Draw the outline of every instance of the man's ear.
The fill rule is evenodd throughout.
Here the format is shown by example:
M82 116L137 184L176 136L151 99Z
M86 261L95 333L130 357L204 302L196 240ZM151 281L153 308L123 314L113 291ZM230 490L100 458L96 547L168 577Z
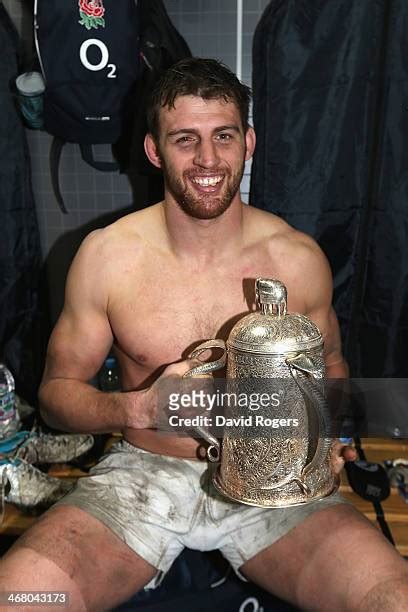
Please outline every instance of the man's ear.
M249 160L252 156L255 148L256 142L256 137L254 129L250 126L247 131L245 136L246 142L246 150L245 161Z
M158 168L161 168L161 159L159 153L158 147L153 137L150 133L147 133L145 137L144 144L144 148L147 156L149 160L152 164Z

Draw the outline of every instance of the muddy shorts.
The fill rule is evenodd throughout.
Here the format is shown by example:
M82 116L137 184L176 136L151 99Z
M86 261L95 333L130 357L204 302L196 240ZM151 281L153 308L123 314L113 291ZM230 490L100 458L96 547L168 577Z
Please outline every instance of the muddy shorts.
M183 459L150 453L135 447L122 440L113 446L109 453L90 471L89 476L80 478L72 492L59 501L56 505L70 505L80 508L100 520L140 556L159 570L158 578L147 587L155 587L184 547L204 551L219 549L239 575L238 568L259 552L272 544L312 513L332 505L347 502L337 493L322 500L305 505L281 509L259 508L232 502L220 495L213 486L211 481L214 465L203 461Z

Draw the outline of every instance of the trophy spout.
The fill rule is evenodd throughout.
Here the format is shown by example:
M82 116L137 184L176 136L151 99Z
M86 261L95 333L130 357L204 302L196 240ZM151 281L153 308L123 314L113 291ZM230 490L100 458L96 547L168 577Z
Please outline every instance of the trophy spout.
M210 462L219 462L221 453L221 447L220 443L216 437L214 436L207 430L203 427L197 425L194 429L199 435L209 443L206 453L207 457Z
M314 363L310 357L301 353L295 357L286 359L292 375L303 396L308 414L309 424L315 423L317 442L315 447L302 470L302 478L307 474L317 467L321 466L328 454L331 445L328 437L330 434L330 418L325 393L322 387L322 372Z

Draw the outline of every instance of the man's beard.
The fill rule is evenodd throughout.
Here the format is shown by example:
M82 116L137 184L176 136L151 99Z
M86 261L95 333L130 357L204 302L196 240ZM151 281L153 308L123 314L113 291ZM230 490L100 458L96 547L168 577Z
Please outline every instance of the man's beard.
M223 170L219 173L224 175L223 181L228 181L227 185L217 197L210 193L201 195L196 194L189 185L189 176L198 176L197 171L186 171L183 175L184 181L176 176L172 168L162 159L162 169L166 187L180 207L185 213L194 218L199 219L213 219L218 217L224 213L229 207L240 186L245 166L244 160L241 167L237 173L233 174L229 173ZM203 176L207 175L203 172Z

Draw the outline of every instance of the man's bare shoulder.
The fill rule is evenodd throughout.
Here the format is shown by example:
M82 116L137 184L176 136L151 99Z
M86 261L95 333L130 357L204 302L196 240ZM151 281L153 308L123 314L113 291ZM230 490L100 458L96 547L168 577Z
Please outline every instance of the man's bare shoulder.
M251 239L254 246L258 244L263 246L274 265L274 269L282 268L286 277L296 286L301 287L306 298L309 291L314 291L317 287L323 291L331 291L332 276L327 258L315 240L310 236L294 228L281 218L271 213L248 206L248 217Z
M263 210L257 209L252 206L246 206L247 217L247 221L249 228L249 237L255 242L261 242L265 241L273 250L282 249L284 254L291 254L292 256L308 254L312 257L317 257L324 256L320 248L314 239L310 236L294 228L281 218L274 214Z
M157 245L162 225L161 204L156 204L145 209L131 213L103 228L90 232L83 241L77 254L77 258L89 261L95 259L99 261L115 261L123 255L130 261L142 254L149 244L153 244L153 239Z

